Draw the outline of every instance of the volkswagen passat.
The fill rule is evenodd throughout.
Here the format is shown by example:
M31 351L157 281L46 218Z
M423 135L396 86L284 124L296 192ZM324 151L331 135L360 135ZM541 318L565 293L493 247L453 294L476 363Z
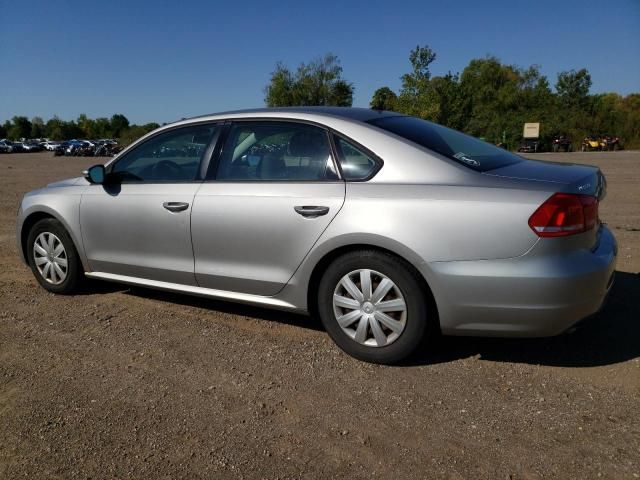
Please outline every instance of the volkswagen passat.
M528 160L451 129L397 113L345 108L290 108L232 112L194 118L163 127L143 137L105 165L92 166L83 177L58 182L24 195L16 227L20 252L43 288L56 293L71 293L87 277L319 315L330 336L345 352L369 362L394 363L406 358L431 331L454 335L514 336L548 336L561 333L599 309L612 283L617 250L614 236L598 219L598 206L606 190L604 177L595 167Z

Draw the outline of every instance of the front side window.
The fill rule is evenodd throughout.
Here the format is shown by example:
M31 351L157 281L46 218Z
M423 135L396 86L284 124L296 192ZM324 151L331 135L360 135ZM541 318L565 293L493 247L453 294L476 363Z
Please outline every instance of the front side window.
M123 182L147 182L151 183L174 182L185 182L194 181L198 174L199 166L218 127L214 125L195 125L176 129L155 136L137 147L115 163L110 173Z
M265 122L239 122L232 125L223 148L216 178L220 180L235 181L313 181L332 180L337 178L327 134L322 128L300 123L263 121Z
M413 142L428 149L443 155L474 170L482 172L521 162L523 159L505 150L473 137L449 128L413 117L397 115L380 118L367 122Z

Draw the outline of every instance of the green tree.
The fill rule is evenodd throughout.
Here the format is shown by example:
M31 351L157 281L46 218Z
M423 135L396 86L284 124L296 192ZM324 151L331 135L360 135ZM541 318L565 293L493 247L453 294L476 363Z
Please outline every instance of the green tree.
M45 125L45 133L46 137L55 140L61 140L65 139L64 134L63 122L55 115L54 117L48 120Z
M374 93L371 100L370 104L370 108L376 110L387 110L392 111L396 108L397 96L389 87L385 86L377 89Z
M272 72L270 84L265 89L265 102L269 107L290 106L294 105L294 98L293 93L296 82L292 73L285 65L280 62L278 62L274 71Z
M0 139L5 139L8 135L8 133L11 128L11 123L8 119L7 121L0 125Z
M41 138L45 137L45 127L43 119L40 117L36 116L31 119L31 125L30 138Z
M458 75L450 72L443 76L439 76L431 78L427 94L428 101L431 106L430 110L433 121L457 129L464 129L466 118L465 112L466 104L463 98Z
M12 124L7 134L8 137L14 140L25 138L29 138L31 133L31 123L27 117L23 116L14 116L12 119Z
M607 93L605 94L598 94L591 97L591 121L589 125L591 132L598 134L610 134L623 129L623 119L624 115L622 107L622 97L615 93Z
M519 70L513 66L503 65L496 57L489 57L482 59L473 59L463 71L460 77L460 88L466 102L467 116L465 131L479 137L483 137L490 141L497 142L504 136L511 140L519 136L522 128L521 120L514 113L518 111L521 82L521 76Z
M583 68L577 71L573 70L561 72L559 73L555 87L559 97L562 102L571 107L580 106L584 106L588 97L590 88L592 84L591 76L587 70Z
M593 127L593 101L589 96L589 92L591 85L591 77L587 70L583 68L577 71L573 70L561 72L558 74L555 86L557 94L557 109L556 113L559 129L566 133L576 143L580 142L585 135L592 133L598 133L591 131Z
M633 93L623 98L620 103L621 115L621 120L620 130L615 132L609 132L612 134L616 134L624 139L626 148L640 148L640 93Z
M411 72L401 76L402 83L400 92L397 102L398 111L411 115L427 119L434 119L436 113L436 109L431 97L430 86L430 81L431 77L430 66L436 59L436 54L428 45L422 46L418 46L410 52L409 59L411 66Z
M83 113L84 114L80 114L76 122L79 128L82 132L81 136L84 138L95 138L96 135L95 130L95 121L87 117L87 115Z
M558 130L556 114L557 107L546 77L540 73L539 66L533 65L525 69L521 69L512 66L518 77L518 86L516 107L512 113L506 114L515 118L515 130L513 134L516 138L511 138L512 146L521 134L521 128L525 122L540 122L540 136L547 144L553 136L565 133Z
M343 80L337 80L332 86L327 105L342 107L348 107L352 106L353 102L353 98L354 88L352 84L347 82Z
M269 84L265 88L265 103L271 107L294 106L352 106L354 86L342 78L343 71L337 56L329 53L307 64L302 63L294 74L290 69L280 62L276 65L276 69L272 72Z
M109 119L104 117L100 117L95 119L93 127L94 129L94 134L96 138L109 138L113 136L111 128L111 123Z
M418 46L410 52L409 58L412 68L410 73L402 75L402 90L411 92L417 94L424 89L431 77L430 66L436 59L436 54L428 45L422 46Z
M84 133L78 124L74 121L62 122L63 132L63 138L68 139L78 139L84 137Z
M129 121L124 115L120 114L114 114L111 118L110 125L113 136L117 139L121 134L121 133L129 127Z

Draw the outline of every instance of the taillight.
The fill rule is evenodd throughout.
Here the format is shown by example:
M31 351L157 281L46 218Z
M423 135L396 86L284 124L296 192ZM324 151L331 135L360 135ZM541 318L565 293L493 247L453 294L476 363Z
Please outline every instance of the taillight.
M533 213L528 222L533 231L540 237L555 237L566 236L584 232L594 228L598 222L598 202L596 198L588 195L560 193L556 193L548 199Z

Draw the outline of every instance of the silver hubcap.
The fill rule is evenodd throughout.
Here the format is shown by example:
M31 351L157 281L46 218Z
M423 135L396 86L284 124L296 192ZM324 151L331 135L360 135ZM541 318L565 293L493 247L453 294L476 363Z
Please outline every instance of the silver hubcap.
M34 261L37 269L41 276L49 283L56 285L61 283L66 279L68 270L68 258L64 246L59 238L51 232L42 232L36 239L33 247Z
M333 299L334 315L342 330L351 338L357 342L366 346L379 347L386 346L397 340L405 329L407 312L404 298L399 288L386 276L376 271L367 269L361 269L350 272L341 279L335 289Z

